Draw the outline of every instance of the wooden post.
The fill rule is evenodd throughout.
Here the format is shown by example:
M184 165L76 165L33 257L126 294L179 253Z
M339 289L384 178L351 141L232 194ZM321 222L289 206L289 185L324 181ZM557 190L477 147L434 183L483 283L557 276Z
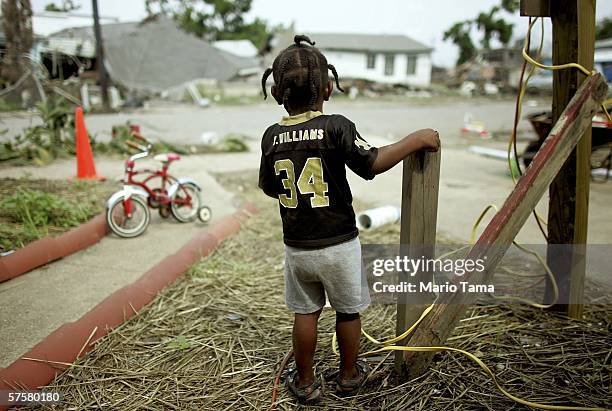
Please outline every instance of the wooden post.
M569 103L525 173L520 179L500 210L493 218L469 253L467 258L484 260L484 271L471 271L460 277L455 276L454 283L465 281L471 284L489 284L495 268L519 231L575 147L586 129L591 127L592 117L606 96L607 84L601 73L589 78L585 81ZM442 346L469 305L474 302L477 294L457 292L443 295L439 301L415 331L409 341L410 346ZM419 376L427 370L433 353L417 352L405 352L404 357L409 363L409 377Z
M105 111L110 111L110 107L108 89L108 75L104 63L104 52L103 39L99 22L98 1L96 0L92 0L92 5L94 24L94 32L96 43L96 51L97 67L99 76L103 106Z
M437 220L439 181L441 150L437 152L415 152L403 161L400 248L400 254L419 258L422 254L427 258L434 258ZM408 301L403 293L398 296L396 331L396 335L401 334L419 318L425 308L434 301L434 296L428 296L421 293L415 293ZM403 278L409 274L401 273L399 281L429 281L426 277L431 274L421 272L411 279ZM395 360L396 371L401 374L405 371L403 355L398 350ZM399 344L406 343L402 340Z
M585 270L585 247L587 240L591 145L591 126L587 128L577 146L561 169L551 185L549 192L548 239L549 247L547 259L559 286L559 303L552 309L565 312L571 317L579 319L582 315L582 304ZM593 68L595 32L595 0L558 0L551 3L551 15L553 27L553 64L557 65L572 62L577 62L589 70ZM553 71L553 123L557 122L566 106L586 77L583 73L574 69ZM547 282L546 301L552 302L552 284ZM561 244L569 245L562 248Z

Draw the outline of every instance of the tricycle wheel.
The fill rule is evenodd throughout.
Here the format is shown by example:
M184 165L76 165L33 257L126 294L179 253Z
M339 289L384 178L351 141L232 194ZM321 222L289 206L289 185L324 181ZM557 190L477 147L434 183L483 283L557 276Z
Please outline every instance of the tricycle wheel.
M198 211L198 217L201 222L206 223L210 221L212 217L212 212L210 208L206 206L202 206Z
M199 188L195 185L191 183L184 183L179 186L170 203L170 209L174 218L180 222L188 222L192 221L197 217L198 211L200 208L201 201Z
M112 231L119 236L125 238L131 238L141 235L147 229L150 219L150 213L145 200L141 197L137 195L131 195L128 199L121 198L114 202L107 210L106 218L109 226ZM129 217L125 212L129 207Z

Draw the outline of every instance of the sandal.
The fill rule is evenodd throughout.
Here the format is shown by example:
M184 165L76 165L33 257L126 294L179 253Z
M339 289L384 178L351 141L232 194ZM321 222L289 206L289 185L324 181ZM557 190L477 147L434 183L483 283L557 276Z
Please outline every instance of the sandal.
M368 366L366 362L362 360L358 360L356 363L357 377L347 380L341 380L339 374L336 378L336 394L339 396L348 396L352 395L366 382L368 375L370 371Z
M320 400L321 396L321 385L318 379L315 378L315 381L311 384L307 386L303 387L297 387L297 369L290 372L287 376L286 385L289 390L296 398L301 404L307 405L316 403Z

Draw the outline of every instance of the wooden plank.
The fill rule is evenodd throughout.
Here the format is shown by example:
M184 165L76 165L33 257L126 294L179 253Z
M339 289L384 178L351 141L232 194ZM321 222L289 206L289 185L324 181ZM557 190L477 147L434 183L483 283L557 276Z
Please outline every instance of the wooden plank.
M591 118L607 94L607 85L602 75L598 74L585 81L564 111L525 173L520 179L500 210L492 219L477 242L468 254L468 258L477 259L485 259L485 270L481 272L474 271L459 277L455 276L454 282L466 281L472 284L488 283L492 277L496 266L567 158L575 147L586 128L591 126ZM444 295L415 331L408 343L412 346L436 346L444 343L467 308L476 298L475 294L458 292ZM433 353L404 352L404 358L409 364L409 377L421 376L428 367Z
M576 319L582 317L582 298L584 285L585 265L584 249L587 241L588 215L588 206L590 182L591 130L589 126L577 146L559 172L550 187L548 223L548 233L549 251L547 255L548 263L555 275L559 289L559 300L561 304L554 305L553 310L565 312ZM562 64L570 62L577 62L591 71L593 67L595 32L595 0L559 0L552 9L553 35L553 64ZM576 70L558 70L553 73L553 123L560 117L564 108L586 77L583 73ZM547 281L546 302L552 302L553 294L552 284ZM573 244L560 254L559 244Z
M400 254L409 256L417 254L430 258L434 258L437 220L439 181L441 151L436 152L415 152L403 161L401 220L400 247ZM401 334L419 318L425 308L434 301L434 296L417 293L407 302L405 294L400 294L397 307L396 335ZM408 278L406 273L401 273L399 281L423 281L427 279L428 273L419 273L413 278ZM400 352L396 352L395 363L396 371L402 374L405 370L403 357Z

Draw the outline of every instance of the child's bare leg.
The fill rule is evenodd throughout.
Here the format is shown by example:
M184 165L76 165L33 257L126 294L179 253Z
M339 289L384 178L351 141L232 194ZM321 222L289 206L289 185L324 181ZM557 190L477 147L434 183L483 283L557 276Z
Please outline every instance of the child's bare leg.
M340 353L340 380L346 380L351 379L357 376L356 363L358 357L361 331L361 323L359 313L351 314L347 314L336 312L336 330Z
M293 349L298 373L297 386L302 387L307 386L313 383L315 379L313 367L314 355L316 348L318 335L317 330L318 319L322 310L322 309L310 314L295 314L293 329Z

